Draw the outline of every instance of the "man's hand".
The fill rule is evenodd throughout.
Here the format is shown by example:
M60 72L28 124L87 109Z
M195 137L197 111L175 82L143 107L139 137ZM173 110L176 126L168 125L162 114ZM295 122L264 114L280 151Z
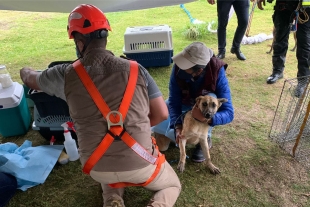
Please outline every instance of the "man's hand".
M266 5L266 1L264 0L257 0L257 5L260 10L264 10L264 8L262 7ZM262 5L263 3L263 6Z
M214 3L215 5L215 0L207 0L209 4L213 5Z
M36 76L40 73L36 71L31 68L25 67L20 70L20 76L24 84L28 87L32 89L39 90L40 90L40 89L36 81Z

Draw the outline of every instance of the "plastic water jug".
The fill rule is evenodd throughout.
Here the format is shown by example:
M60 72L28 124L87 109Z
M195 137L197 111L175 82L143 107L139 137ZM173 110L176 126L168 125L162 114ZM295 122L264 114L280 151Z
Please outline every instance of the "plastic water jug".
M5 65L0 65L0 83L2 86L2 88L6 88L12 86L13 82L9 73Z

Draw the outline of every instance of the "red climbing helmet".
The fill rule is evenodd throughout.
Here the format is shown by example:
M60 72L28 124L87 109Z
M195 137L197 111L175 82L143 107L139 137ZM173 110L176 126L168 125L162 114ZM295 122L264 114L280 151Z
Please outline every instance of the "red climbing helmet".
M68 24L67 29L69 37L69 39L73 39L72 33L75 31L85 35L85 34L89 34L95 31L100 30L111 30L108 20L103 12L98 8L92 5L88 4L82 4L73 9L68 18Z

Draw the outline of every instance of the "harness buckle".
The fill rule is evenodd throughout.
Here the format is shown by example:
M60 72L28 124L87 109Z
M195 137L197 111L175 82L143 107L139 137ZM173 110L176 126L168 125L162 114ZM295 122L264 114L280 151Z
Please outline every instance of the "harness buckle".
M110 130L110 127L113 126L121 126L123 129L123 123L122 114L118 111L111 111L107 114L106 118L108 126L108 130ZM115 123L111 122L110 117L111 114L115 115L118 114L120 118L119 122Z

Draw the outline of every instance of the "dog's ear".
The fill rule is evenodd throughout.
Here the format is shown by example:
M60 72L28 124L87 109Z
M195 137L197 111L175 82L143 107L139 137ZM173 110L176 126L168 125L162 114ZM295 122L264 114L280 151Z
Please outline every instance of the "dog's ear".
M200 96L195 99L195 100L198 105L200 101L203 97L204 96Z
M219 98L218 100L220 103L224 103L229 101L225 98Z
M218 98L218 102L219 104L218 108L224 103L229 101L225 98Z

